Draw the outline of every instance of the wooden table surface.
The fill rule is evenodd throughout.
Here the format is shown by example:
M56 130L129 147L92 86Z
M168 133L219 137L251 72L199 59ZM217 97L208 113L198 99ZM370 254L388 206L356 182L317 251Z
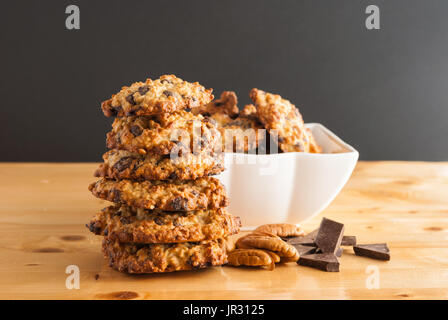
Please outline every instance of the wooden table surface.
M387 242L391 250L391 261L385 262L354 256L352 249L346 249L340 261L340 273L327 273L293 264L278 265L274 271L227 267L218 267L192 272L181 272L168 274L128 276L110 269L100 253L100 237L92 235L84 226L97 210L108 204L95 198L87 191L87 185L95 179L91 176L97 164L48 164L24 163L20 164L0 163L0 298L19 299L267 299L448 299L448 163L398 162L360 162L349 182L333 203L322 214L303 225L308 232L316 228L323 216L345 223L347 235L357 235L359 243ZM80 271L80 289L66 289L66 267L70 265L77 265ZM379 288L372 288L365 283L372 283L372 269L377 271Z

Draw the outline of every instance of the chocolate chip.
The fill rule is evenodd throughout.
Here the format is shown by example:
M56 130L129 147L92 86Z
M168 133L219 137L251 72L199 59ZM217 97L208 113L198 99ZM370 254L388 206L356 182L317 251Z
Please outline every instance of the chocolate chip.
M187 112L191 112L191 108L185 108L184 110Z
M140 95L144 95L145 93L149 91L149 87L148 85L144 85L140 87L139 86L138 91Z
M124 157L122 158L114 164L113 168L115 169L119 172L121 172L126 169L129 168L132 163L133 158L131 157Z
M173 96L174 96L174 93L168 90L165 90L163 93L164 95L168 97Z
M179 179L178 175L174 172L170 174L168 178L172 180L175 180Z
M111 105L110 112L112 116L116 116L123 110L121 106L112 106Z
M163 219L159 217L155 217L154 220L154 222L158 225L163 225L164 223Z
M135 246L131 246L130 248L129 246L129 251L131 254L135 254L137 252L138 248Z
M132 134L136 137L140 136L143 132L143 129L138 125L131 125L130 129L129 129Z
M96 223L93 222L89 224L84 225L89 229L89 231L97 235L100 235L101 233L101 227L96 224Z
M132 105L135 105L134 96L133 98L133 93L131 94L126 97L126 101Z
M113 188L110 192L110 193L112 196L112 201L118 203L121 201L121 194L120 190L114 189Z
M182 211L182 210L186 211L188 208L188 199L183 198L179 196L180 197L177 197L171 201L171 205L173 209L173 210L178 211Z
M121 216L120 221L123 225L130 224L130 220L129 217L122 217Z
M103 232L104 236L108 236L108 228L106 227Z
M139 112L140 108L141 107L138 107L136 108L129 109L126 113L126 116L135 116L138 110Z
M304 150L304 146L302 142L300 141L294 144L294 146L295 146L299 148L301 149L299 150Z
M162 83L167 83L172 84L172 82L171 81L166 79L162 79L161 82Z
M216 102L214 103L216 107L217 106L218 107L223 105L223 103L221 102Z

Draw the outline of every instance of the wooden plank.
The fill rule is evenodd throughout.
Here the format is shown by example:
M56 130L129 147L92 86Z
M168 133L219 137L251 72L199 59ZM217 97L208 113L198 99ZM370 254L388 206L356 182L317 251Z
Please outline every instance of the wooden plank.
M341 259L341 273L326 273L292 264L280 265L273 271L226 267L219 267L192 272L182 272L169 274L132 276L121 274L109 268L100 251L100 238L91 234L84 226L95 212L109 203L92 197L86 187L94 179L91 175L97 164L0 163L0 298L19 299L128 299L317 299L448 299L448 163L400 162L360 162L347 186L325 212L303 225L308 231L317 227L323 215L346 224L346 234L357 235L359 243L388 242L393 260L385 262L354 256L352 249L346 249ZM68 290L65 285L67 275L64 271L68 265L78 265L81 274L80 289ZM380 277L380 289L368 289L365 284L369 276L368 267L378 269Z

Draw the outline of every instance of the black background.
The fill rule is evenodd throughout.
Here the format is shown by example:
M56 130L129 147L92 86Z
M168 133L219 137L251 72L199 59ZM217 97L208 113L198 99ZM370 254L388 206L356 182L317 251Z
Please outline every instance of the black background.
M3 1L0 10L1 49L0 54L1 85L0 90L0 161L99 161L105 148L105 133L109 130L111 121L103 116L100 110L100 103L122 87L135 81L171 73L189 81L198 81L206 87L212 87L217 97L223 89L237 91L241 106L249 102L248 93L252 86L280 94L298 106L306 122L321 122L360 151L361 159L448 160L448 1L422 1L416 0L372 1L297 0L165 1L122 0L116 1L29 1ZM377 4L381 11L381 30L368 31L365 27L365 8L370 4ZM65 29L65 7L70 4L79 5L81 13L81 30Z

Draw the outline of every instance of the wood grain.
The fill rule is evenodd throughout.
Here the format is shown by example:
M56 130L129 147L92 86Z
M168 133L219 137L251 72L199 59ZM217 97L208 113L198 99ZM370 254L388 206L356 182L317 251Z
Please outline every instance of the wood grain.
M347 186L325 212L305 224L305 229L310 231L317 227L323 216L345 223L347 235L357 235L359 243L388 242L393 260L385 262L354 256L352 249L346 249L341 259L341 273L327 273L291 264L280 265L273 271L226 267L219 267L193 272L182 272L170 274L132 276L121 274L109 268L100 251L100 238L90 234L84 226L95 212L109 203L92 197L86 186L95 179L91 176L97 164L46 164L24 163L20 164L0 163L0 298L6 299L256 299L448 299L448 163L396 162L360 162ZM64 271L68 265L78 265L81 274L80 289L67 289L65 285L67 275ZM366 268L371 265L378 267L380 274L380 289L366 289Z

